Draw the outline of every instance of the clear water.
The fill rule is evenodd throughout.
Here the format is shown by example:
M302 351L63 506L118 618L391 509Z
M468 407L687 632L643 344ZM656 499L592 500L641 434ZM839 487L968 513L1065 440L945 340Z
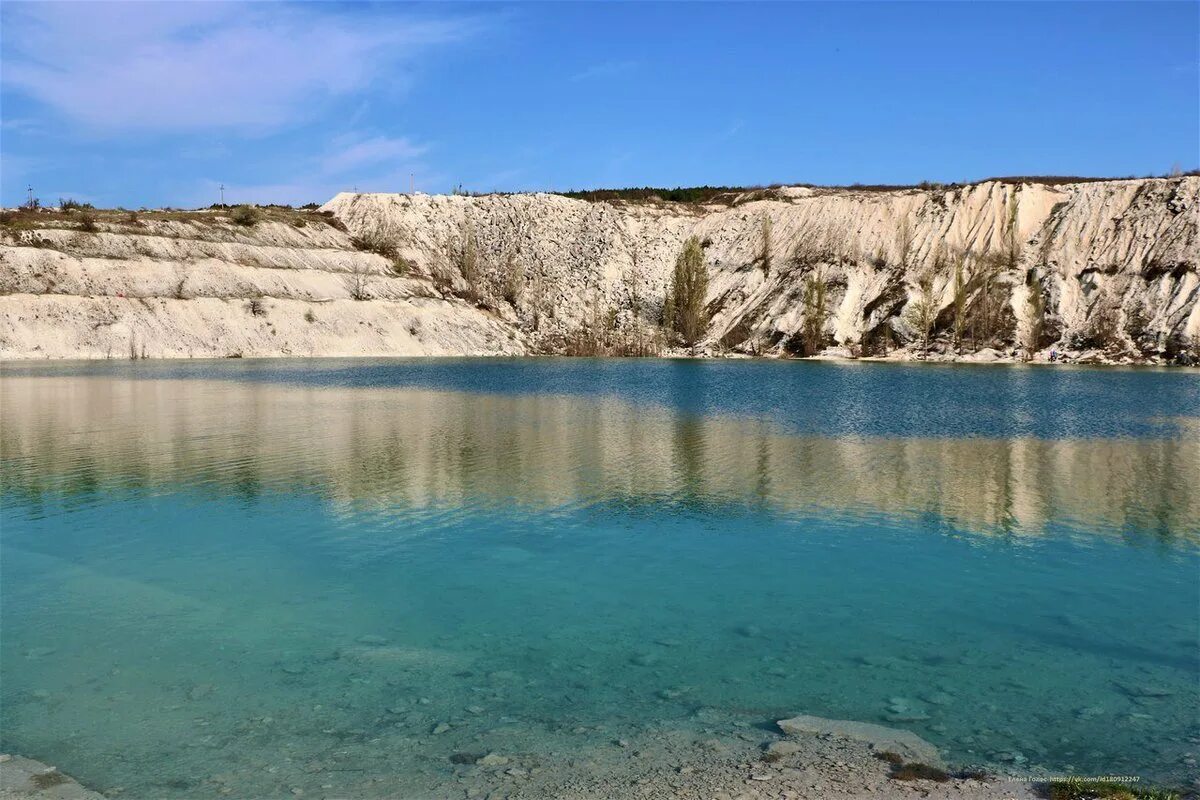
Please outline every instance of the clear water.
M1189 778L1200 727L1200 378L1196 372L735 362L426 361L7 364L0 385L2 471L0 747L52 762L89 784L136 797L201 797L232 784L240 796L280 796L297 787L311 794L445 796L456 772L451 753L491 751L536 757L554 769L620 738L668 728L719 736L751 732L798 712L909 728L940 747L951 764L1141 776L1166 783Z

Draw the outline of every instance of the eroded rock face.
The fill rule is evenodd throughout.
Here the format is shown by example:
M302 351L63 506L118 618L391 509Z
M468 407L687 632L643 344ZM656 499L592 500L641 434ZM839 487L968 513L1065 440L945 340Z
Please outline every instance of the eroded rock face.
M389 258L357 248L347 233L321 219L299 226L268 220L250 227L238 227L222 217L193 214L194 220L101 221L96 232L81 232L70 219L55 215L25 223L29 228L0 227L0 358L161 358L281 356L484 355L520 354L527 350L521 333L498 314L437 290L425 277L401 274Z
M107 212L89 232L67 215L43 215L0 226L0 358L79 358L373 355L498 355L537 352L622 352L670 349L661 328L665 293L677 257L689 236L701 240L710 275L706 299L711 321L698 353L878 355L1008 360L1022 354L1044 360L1052 349L1098 360L1200 361L1199 177L1188 177L1049 185L994 182L946 189L870 190L789 187L745 193L718 204L591 202L544 194L475 197L341 193L323 207L328 215L277 212L252 226L238 226L221 212L158 213L139 220ZM824 290L823 312L811 301L816 285Z
M576 330L597 323L618 331L657 326L673 264L687 236L701 239L710 271L708 349L777 354L798 351L806 314L805 289L818 278L828 289L821 344L860 354L916 343L922 337L917 309L927 297L932 341L948 351L961 338L963 349L1096 350L1133 356L1173 356L1200 340L1197 263L1200 177L1107 181L1054 185L991 182L942 190L786 189L749 193L722 205L587 202L547 194L475 197L340 194L325 205L355 233L387 238L418 266L463 291L470 286L495 305L511 308L534 345L553 352ZM955 336L956 294L961 302L963 324ZM465 276L463 252L471 253ZM960 269L963 289L955 292Z

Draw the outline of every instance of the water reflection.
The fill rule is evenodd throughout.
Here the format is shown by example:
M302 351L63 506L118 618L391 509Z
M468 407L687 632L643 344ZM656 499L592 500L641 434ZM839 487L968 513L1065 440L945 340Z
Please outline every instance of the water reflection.
M635 505L646 502L741 505L789 514L936 515L972 532L1035 535L1060 522L1079 532L1119 536L1137 530L1176 542L1200 539L1200 435L1185 421L1177 438L1044 440L1036 439L823 437L790 435L766 419L702 415L609 399L440 392L421 389L313 387L249 382L10 376L0 382L0 441L4 489L34 499L47 492L79 499L114 489L161 490L188 489L251 498L270 492L316 493L349 510L507 505L544 509L606 503Z

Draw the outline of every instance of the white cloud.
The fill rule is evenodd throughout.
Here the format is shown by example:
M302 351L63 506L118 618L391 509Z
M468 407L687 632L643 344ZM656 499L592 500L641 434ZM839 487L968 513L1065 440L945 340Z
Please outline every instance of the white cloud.
M392 12L331 15L310 4L154 3L4 3L2 80L7 88L20 91L89 129L105 134L131 131L188 132L234 129L249 133L267 133L317 116L330 101L359 93L385 73L388 89L402 88L410 78L404 66L428 47L469 37L478 27L478 21L466 18L438 19L399 16Z

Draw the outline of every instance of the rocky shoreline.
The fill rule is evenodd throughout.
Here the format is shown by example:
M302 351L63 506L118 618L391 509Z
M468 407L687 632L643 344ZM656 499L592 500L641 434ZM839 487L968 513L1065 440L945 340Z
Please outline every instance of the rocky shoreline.
M41 800L104 800L103 795L82 786L75 780L54 767L32 759L10 754L0 754L0 800L24 800L29 797Z
M935 747L911 733L879 726L803 716L780 721L775 733L749 728L725 738L699 738L694 730L660 730L600 744L585 756L569 756L457 752L450 757L454 773L432 793L405 796L484 798L491 800L582 800L586 798L669 797L684 800L765 800L769 798L973 798L995 800L1039 797L1034 782L974 772L947 773ZM0 756L0 800L100 800L130 797L119 787L107 787L102 794L86 788L56 768L22 756ZM351 777L346 785L325 784L319 797L388 796L378 777L357 786ZM211 786L217 796L239 797L236 784ZM279 797L314 796L295 787L281 790Z

